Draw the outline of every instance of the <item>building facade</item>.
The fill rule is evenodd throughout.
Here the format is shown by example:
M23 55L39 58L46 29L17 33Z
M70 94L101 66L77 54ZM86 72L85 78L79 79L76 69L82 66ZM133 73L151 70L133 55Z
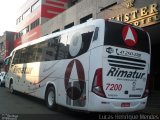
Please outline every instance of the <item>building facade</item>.
M15 32L5 31L3 35L1 36L0 37L0 71L4 70L3 69L3 67L4 59L10 54L14 47L13 45Z
M53 18L67 9L69 4L68 0L27 0L25 4L18 10L17 17L18 15L16 22L16 30L17 32L14 39L14 47L18 46L19 45L32 40L40 37L41 36L41 25L48 21L49 20Z
M120 21L126 22L137 26L144 27L150 26L156 24L160 22L159 12L160 10L160 1L156 0L145 1L131 0L83 0L77 4L59 15L53 19L49 20L47 23L42 26L42 36L53 32L59 29L62 30L66 28L66 26L70 26L76 25L82 23L91 18L96 19L96 18L113 19Z
M53 18L64 11L68 8L76 4L76 3L82 1L80 0L26 0L25 4L19 9L17 13L16 28L16 32L7 32L9 31L4 32L4 35L0 36L0 67L3 68L3 66L2 66L4 58L7 57L14 48L26 42L33 40L42 36L41 31L41 25Z

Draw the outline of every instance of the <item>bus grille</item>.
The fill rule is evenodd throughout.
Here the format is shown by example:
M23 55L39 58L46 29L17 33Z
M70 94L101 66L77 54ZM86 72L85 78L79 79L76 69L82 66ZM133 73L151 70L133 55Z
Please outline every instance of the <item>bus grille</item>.
M122 68L132 69L143 70L144 69L146 65L146 61L138 59L130 58L119 56L109 55L108 58L109 65L112 66Z

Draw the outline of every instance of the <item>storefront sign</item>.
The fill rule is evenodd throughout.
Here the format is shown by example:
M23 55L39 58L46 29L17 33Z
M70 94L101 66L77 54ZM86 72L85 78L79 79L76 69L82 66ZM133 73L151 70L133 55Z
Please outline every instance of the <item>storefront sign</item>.
M148 6L143 7L138 9L136 9L128 13L122 14L115 17L110 18L110 19L114 19L120 21L121 21L132 24L138 26L145 26L149 24L151 24L159 20L159 15L158 17L159 12L158 9L158 5L159 4L156 3L152 4Z

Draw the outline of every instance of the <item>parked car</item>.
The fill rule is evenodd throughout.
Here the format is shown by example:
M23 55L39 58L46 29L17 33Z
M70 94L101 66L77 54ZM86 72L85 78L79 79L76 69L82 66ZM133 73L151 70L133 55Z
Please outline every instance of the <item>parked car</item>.
M4 85L5 83L5 77L6 73L4 72L0 72L0 86Z

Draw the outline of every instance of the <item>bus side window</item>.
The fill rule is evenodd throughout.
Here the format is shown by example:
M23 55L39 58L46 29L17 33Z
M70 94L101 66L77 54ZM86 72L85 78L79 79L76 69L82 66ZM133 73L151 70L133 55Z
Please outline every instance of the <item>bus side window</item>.
M96 27L93 38L93 41L97 40L98 37L99 27Z
M94 32L89 32L87 33L83 33L82 36L82 44L80 54L79 52L80 55L86 52L87 52L87 51L89 48L91 41L93 33Z
M58 51L59 47L59 42L61 38L59 35L58 37L52 38L48 40L48 48L46 52L46 56L47 55L49 60L56 60L57 58Z
M56 59L59 60L63 59L67 59L68 53L68 49L67 40L67 36L69 35L65 34L63 36L62 34L60 41L57 53L57 55Z
M43 50L42 52L43 45L43 41L42 43L38 43L37 46L37 50L35 58L35 60L40 62L41 60L42 62L42 54Z
M11 57L7 57L9 58L5 59L4 63L5 61L5 71L8 72L10 64L10 61Z
M7 65L9 64L9 63L9 58L4 61L6 66Z
M60 36L52 38L51 38L47 40L37 44L36 50L37 49L35 58L37 62L38 61L47 61L56 60L56 55L58 50L60 38Z
M44 41L48 44L46 48L45 49L43 48L44 53L43 54L43 61L47 61L56 60L56 55L58 50L59 44L60 36L56 37L50 39L46 41Z
M37 50L36 61L40 62L41 61L45 61L46 57L46 52L48 45L48 41L44 41L42 42L37 44Z
M25 59L26 57L25 63L36 62L36 59L35 58L37 54L36 55L37 50L37 46L36 45L32 45L32 46L27 47L26 52Z
M19 63L27 63L29 61L27 60L28 58L27 48L24 48L20 50L19 59Z
M16 50L18 51L15 51L15 54L13 59L13 63L11 64L18 64L19 62L20 55L21 51L20 50Z

